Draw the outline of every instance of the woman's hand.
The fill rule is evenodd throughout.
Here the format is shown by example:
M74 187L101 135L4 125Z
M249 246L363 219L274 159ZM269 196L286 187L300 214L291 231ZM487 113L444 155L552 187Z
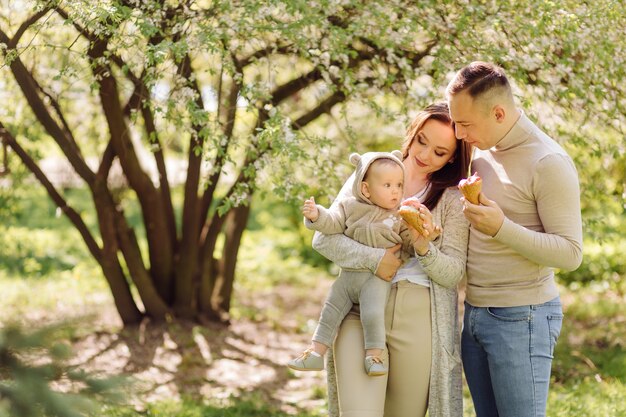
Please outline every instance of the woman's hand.
M401 248L401 244L398 244L390 248L386 249L385 253L377 268L375 275L380 278L388 282L392 280L395 275L402 264L401 260L399 258L396 254Z
M420 213L420 218L423 222L424 234L419 233L411 227L409 228L412 235L415 239L413 246L417 254L424 255L428 251L429 243L441 235L442 231L441 226L434 224L432 214L428 208L423 204L411 201L410 205L418 209Z

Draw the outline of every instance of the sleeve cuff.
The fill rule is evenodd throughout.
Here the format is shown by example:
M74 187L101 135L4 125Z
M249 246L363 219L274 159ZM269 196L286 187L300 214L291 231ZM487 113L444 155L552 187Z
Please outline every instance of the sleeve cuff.
M497 233L492 237L497 241L505 243L515 238L516 234L516 228L520 227L505 216L503 223Z
M438 250L435 245L431 242L429 242L429 247L427 251L423 256L418 254L419 253L415 252L415 255L418 260L421 264L421 265L425 267L431 265L436 259L438 255Z
M378 269L379 265L383 258L385 254L386 249L375 248L371 248L377 250L379 255L377 259L377 260L370 265L370 269L373 274L375 275Z

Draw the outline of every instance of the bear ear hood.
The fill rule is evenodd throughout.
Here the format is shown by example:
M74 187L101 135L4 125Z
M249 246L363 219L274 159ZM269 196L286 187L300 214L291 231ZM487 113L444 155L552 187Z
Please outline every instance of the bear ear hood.
M361 159L361 155L357 153L352 153L349 158L350 163L355 166L357 166L358 163Z
M372 204L370 200L363 195L361 191L361 185L369 167L375 161L379 159L389 159L397 163L404 171L404 167L402 161L402 153L398 149L391 152L368 152L361 155L357 153L352 153L349 158L349 160L355 167L355 174L353 186L353 196L359 200L368 204Z

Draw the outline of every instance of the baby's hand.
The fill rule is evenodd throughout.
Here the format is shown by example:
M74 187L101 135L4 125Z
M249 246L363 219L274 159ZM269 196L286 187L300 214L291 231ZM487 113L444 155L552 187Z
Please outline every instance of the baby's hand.
M303 216L312 222L315 222L319 217L319 211L316 206L314 199L315 198L311 196L309 199L305 200L305 201L302 207L302 212Z

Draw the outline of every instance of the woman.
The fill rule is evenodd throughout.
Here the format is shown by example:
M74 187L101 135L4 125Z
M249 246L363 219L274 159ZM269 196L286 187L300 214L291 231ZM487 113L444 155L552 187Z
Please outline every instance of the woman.
M385 313L389 370L388 376L373 378L366 375L358 355L363 345L363 336L356 308L343 322L335 342L334 354L329 356L328 372L330 416L356 417L399 417L424 416L428 408L430 417L459 416L463 414L457 307L457 285L464 275L468 234L468 224L462 213L460 194L456 188L459 180L467 174L471 157L471 147L465 143L456 140L447 105L442 103L429 106L417 115L408 130L402 149L405 168L405 198L416 197L422 202L421 210L428 236L418 239L414 246L417 255L401 267L394 253L396 249L375 249L360 244L342 235L315 235L313 245L316 250L343 268L369 269L382 279L394 280ZM337 200L350 192L352 177L344 185Z

